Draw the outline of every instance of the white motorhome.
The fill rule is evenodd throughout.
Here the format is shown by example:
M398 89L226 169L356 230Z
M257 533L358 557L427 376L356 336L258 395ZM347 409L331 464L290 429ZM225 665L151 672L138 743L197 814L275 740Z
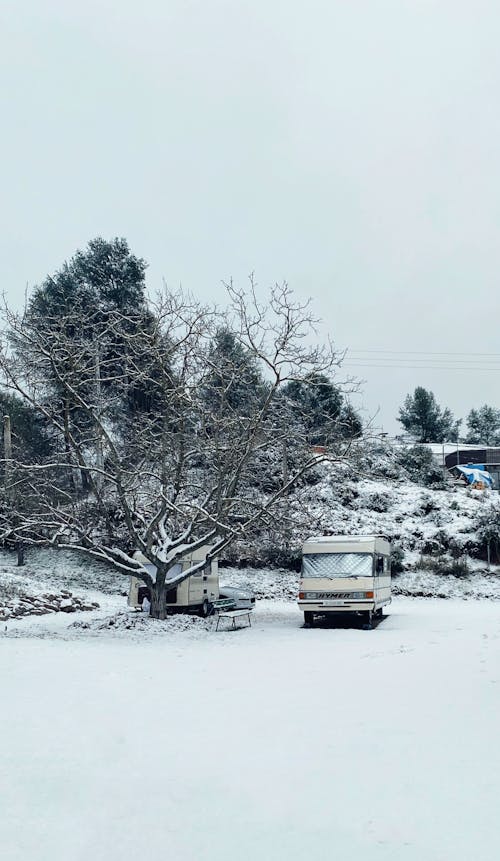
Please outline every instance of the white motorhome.
M168 590L168 574L167 578L167 607L169 612L183 612L198 613L203 616L207 616L212 612L214 602L219 599L219 580L217 559L214 559L196 573ZM175 563L169 572L171 578L188 569L193 565L206 559L210 546L204 545ZM141 580L132 576L130 582L128 601L128 605L137 609L141 609L144 598L149 596L149 589ZM143 555L139 550L133 554L135 559L142 563L148 572L154 577L157 569Z
M382 616L383 608L391 602L390 542L380 536L356 536L329 535L309 538L302 547L302 565L298 605L303 613L306 626L314 625L315 616L348 613L362 615L366 627L371 627L373 617Z

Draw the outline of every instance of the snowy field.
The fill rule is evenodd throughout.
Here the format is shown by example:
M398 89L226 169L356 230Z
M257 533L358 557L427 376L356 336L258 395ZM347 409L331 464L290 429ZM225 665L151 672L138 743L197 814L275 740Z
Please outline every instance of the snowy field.
M426 861L495 861L499 856L500 753L497 738L500 703L500 608L496 602L396 599L387 618L371 633L355 629L303 629L300 612L290 602L259 602L251 629L217 634L199 619L183 629L177 624L148 622L151 632L79 629L63 614L18 622L0 640L1 685L0 810L1 856L8 861L226 861L290 861L312 859ZM99 614L84 613L79 618L95 620Z

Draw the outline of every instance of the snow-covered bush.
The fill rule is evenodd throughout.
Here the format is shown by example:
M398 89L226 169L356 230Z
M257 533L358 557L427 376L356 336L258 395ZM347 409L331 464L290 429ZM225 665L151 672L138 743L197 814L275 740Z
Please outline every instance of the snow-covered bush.
M360 495L356 487L349 483L350 484L336 485L335 492L336 497L341 505L347 508L355 508Z
M10 600L19 596L21 589L15 584L10 580L7 582L0 582L0 601L5 601Z
M400 450L397 454L396 459L400 466L404 468L410 479L416 483L428 487L440 488L444 489L449 486L449 480L447 475L435 460L430 449L424 446L416 445L411 447Z
M392 505L392 497L387 493L376 492L365 498L364 506L377 513L383 513L388 511Z
M439 510L439 502L430 495L426 493L421 496L415 508L414 513L416 516L423 517L429 516L430 514Z
M397 458L395 449L390 443L386 443L380 440L372 440L367 442L356 451L353 458L359 471L373 478L381 479L396 480L400 479L404 477L402 470Z
M476 531L478 548L483 553L480 555L486 555L489 543L492 559L492 561L500 561L500 503L492 503L478 512L473 523L473 527Z
M465 557L457 559L450 559L445 556L441 556L436 558L430 558L422 557L418 565L416 566L417 570L426 570L441 576L450 576L460 578L469 576L470 572L469 566Z
M404 551L401 547L393 545L391 551L391 571L392 575L396 576L404 571L405 568L404 563L404 559L405 555Z

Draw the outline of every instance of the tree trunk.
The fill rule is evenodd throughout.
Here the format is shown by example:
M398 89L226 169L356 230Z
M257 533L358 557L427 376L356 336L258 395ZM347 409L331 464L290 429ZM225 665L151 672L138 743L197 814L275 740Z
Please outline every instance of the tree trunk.
M69 473L69 481L71 489L75 492L76 490L76 486L72 461L71 447L69 438L70 434L69 429L69 409L67 401L63 408L64 441L64 444L67 461L70 466Z
M82 489L84 492L88 492L90 489L90 483L87 469L81 468L80 470Z
M17 557L17 567L21 567L25 565L25 547L24 543L20 540L16 541Z
M6 492L8 492L10 488L10 483L12 460L12 446L11 425L10 416L5 414L3 422L4 459L4 484Z
M151 600L150 617L162 620L167 619L167 613L166 598L167 592L165 580L165 574L161 574L157 571L156 582L152 585L151 592Z

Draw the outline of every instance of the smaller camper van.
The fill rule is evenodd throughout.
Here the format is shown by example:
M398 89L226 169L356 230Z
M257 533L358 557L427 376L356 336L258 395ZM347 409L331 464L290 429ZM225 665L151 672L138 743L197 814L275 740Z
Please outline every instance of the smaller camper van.
M212 612L214 602L219 599L219 580L217 559L214 559L203 568L174 587L167 591L167 607L169 612L183 612L198 613L203 616L207 616ZM183 570L187 570L193 565L205 559L210 549L209 545L204 545L174 564L171 569L171 577L177 576ZM139 579L132 576L130 582L128 601L129 606L140 609L144 598L148 597L148 587ZM157 569L137 550L133 557L141 562L154 578Z
M306 626L312 626L316 617L337 614L355 614L363 617L364 627L371 627L373 618L382 616L383 608L391 602L390 542L379 536L331 536L310 537L303 546L301 578L299 588L299 607L303 611Z

